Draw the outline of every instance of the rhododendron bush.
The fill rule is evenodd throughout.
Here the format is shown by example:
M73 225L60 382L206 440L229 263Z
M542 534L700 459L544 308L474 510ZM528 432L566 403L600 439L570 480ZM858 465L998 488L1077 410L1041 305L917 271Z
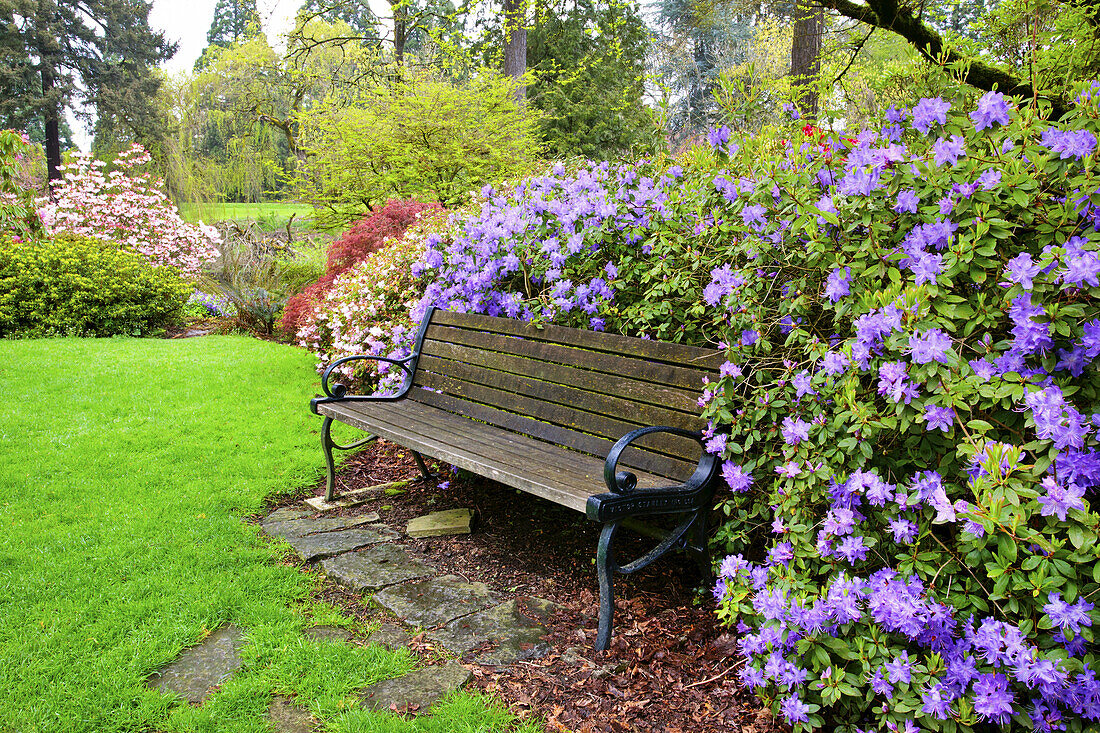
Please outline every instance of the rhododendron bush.
M722 128L675 165L591 166L571 174L560 168L504 189L485 188L475 210L433 236L413 274L428 280L412 321L429 305L723 347L729 354L718 381L700 386L709 451L721 455L727 492L720 496L718 615L740 633L739 679L796 730L972 730L999 724L1039 730L1082 730L1100 720L1100 684L1092 625L1100 580L1097 515L1089 503L1100 481L1097 357L1100 353L1100 204L1096 150L1100 121L1095 86L1083 91L1078 108L1055 125L995 92L972 103L931 97L889 112L878 128L830 134L792 121L788 129L739 141ZM378 351L400 356L413 337L404 321Z
M104 172L106 164L87 155L78 154L73 163L62 167L65 177L54 184L53 199L44 203L39 213L49 235L67 233L114 241L141 254L153 264L173 267L189 278L197 278L203 265L216 259L220 237L214 227L184 222L177 209L164 192L162 182L139 169L150 160L149 154L136 144L118 155L110 172Z

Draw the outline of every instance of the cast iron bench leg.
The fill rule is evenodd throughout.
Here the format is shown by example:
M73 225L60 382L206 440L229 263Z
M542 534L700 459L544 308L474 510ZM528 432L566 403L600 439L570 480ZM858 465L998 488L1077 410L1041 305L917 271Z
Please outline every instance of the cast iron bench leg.
M331 426L333 421L332 417L326 416L323 421L321 432L321 440L326 463L326 486L325 501L331 503L335 497L335 467L332 449L351 450L360 447L376 439L375 435L369 434L363 439L347 445L342 445L334 442L331 437Z
M614 561L614 550L611 543L618 528L618 521L605 524L602 528L597 550L597 565L600 596L600 604L598 630L595 648L598 652L608 650L612 629L614 609L613 596L613 574L617 568Z

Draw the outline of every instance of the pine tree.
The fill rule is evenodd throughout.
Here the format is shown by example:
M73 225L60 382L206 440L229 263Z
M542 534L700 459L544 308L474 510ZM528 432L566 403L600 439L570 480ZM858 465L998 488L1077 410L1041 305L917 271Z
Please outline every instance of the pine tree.
M218 0L207 36L208 45L213 46L226 47L259 34L261 30L261 23L255 0Z
M0 0L0 124L24 129L37 120L41 122L50 180L59 178L61 158L61 125L65 110L80 101L89 101L109 111L116 110L102 92L138 88L140 94L154 96L157 84L149 69L172 55L176 48L148 26L149 1L143 0Z

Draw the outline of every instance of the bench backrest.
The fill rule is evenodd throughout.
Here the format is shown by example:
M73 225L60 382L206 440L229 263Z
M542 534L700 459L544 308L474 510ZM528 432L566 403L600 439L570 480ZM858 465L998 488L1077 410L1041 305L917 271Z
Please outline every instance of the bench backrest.
M512 431L603 458L617 438L638 427L662 424L696 431L706 427L697 404L705 375L715 380L724 355L714 350L551 325L540 327L505 318L435 311L425 331L409 398ZM643 437L637 450L627 450L620 465L679 480L687 478L696 466L700 448L694 441L666 434Z

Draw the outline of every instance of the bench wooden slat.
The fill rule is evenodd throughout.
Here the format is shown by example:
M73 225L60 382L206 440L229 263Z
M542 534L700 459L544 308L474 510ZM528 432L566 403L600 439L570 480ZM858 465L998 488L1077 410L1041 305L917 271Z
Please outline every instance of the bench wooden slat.
M432 325L427 331L424 341L440 341L467 345L472 347L532 358L615 375L629 375L634 379L699 391L703 390L702 378L711 372L658 362L549 343L529 340L481 331L475 331Z
M620 374L611 375L499 352L479 350L468 346L438 341L429 341L424 344L422 354L492 369L603 394L636 403L660 406L698 416L700 409L697 403L699 388L692 391L640 381Z
M717 371L725 359L721 352L709 349L654 340L644 340L612 333L589 331L549 324L538 326L516 320L495 318L477 314L463 314L441 311L435 315L433 322L442 325L481 330L530 339L570 345L587 349L644 358L713 371Z
M605 491L602 479L602 461L559 447L554 462L533 461L519 450L486 447L484 440L492 440L493 434L487 425L471 430L472 421L438 409L435 415L424 414L412 425L408 424L409 412L394 409L392 404L370 405L373 409L366 411L354 403L333 403L319 406L319 411L366 430L411 449L581 512L585 511L588 497ZM527 438L533 449L542 449L546 444L535 446L538 441ZM427 420L432 431L422 431L424 424L419 420ZM472 440L472 433L483 432L482 439Z
M578 490L592 494L594 487L605 487L602 476L602 463L598 458L540 441L521 434L504 432L489 424L471 421L465 423L455 422L456 415L436 407L419 403L409 403L408 409L390 407L373 418L375 411L358 406L352 410L360 415L363 423L379 420L388 424L394 424L429 437L439 430L441 422L453 427L447 429L461 432L462 440L458 447L467 446L473 451L487 457L495 457L516 466L527 466L533 461L539 465L539 470L545 477L560 474L560 479L568 485L577 475L577 467L582 467L588 479ZM572 464L572 468L565 468L565 464Z
M461 410L465 414L476 419L520 434L592 455L602 460L609 453L614 441L588 434L578 432L484 405L468 402L452 396L414 388L410 394L411 399L450 411ZM695 471L695 463L632 447L622 454L621 466L683 481Z
M452 378L567 406L596 414L647 425L669 425L688 430L699 430L706 426L698 415L666 409L652 405L631 402L601 394L464 363L422 356L419 362L418 384L442 388L440 378Z
M461 399L486 405L579 432L592 434L614 440L644 425L612 417L595 414L571 407L456 379L448 376L424 373L422 377L423 385ZM637 445L675 457L698 455L698 444L694 441L665 433L656 433L639 440ZM454 411L465 414L468 408L463 404ZM531 437L542 437L536 433Z

